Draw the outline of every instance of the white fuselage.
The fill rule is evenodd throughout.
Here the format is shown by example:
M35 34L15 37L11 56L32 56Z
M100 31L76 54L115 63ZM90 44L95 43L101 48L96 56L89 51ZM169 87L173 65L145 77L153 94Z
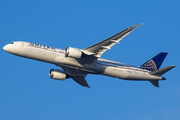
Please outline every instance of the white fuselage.
M131 80L162 80L162 77L160 76L149 75L150 71L137 67L130 65L122 63L112 61L99 58L95 65L88 64L84 64L77 62L75 58L65 57L65 51L61 49L56 48L42 45L28 42L14 42L4 46L4 48L3 49L8 52L19 56L37 60L54 64L58 66L63 68L63 67L76 69L79 70L84 71L88 73L95 74L100 74L117 78Z

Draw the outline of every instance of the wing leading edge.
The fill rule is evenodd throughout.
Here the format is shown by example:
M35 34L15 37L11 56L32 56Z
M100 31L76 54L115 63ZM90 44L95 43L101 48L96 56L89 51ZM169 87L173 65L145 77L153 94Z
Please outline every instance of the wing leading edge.
M143 24L139 24L134 26L133 26L126 29L106 39L96 44L91 46L84 49L83 48L83 52L89 55L94 55L96 57L100 57L106 50L111 49L111 47L117 43L119 43L119 41L127 35L136 28L141 25Z

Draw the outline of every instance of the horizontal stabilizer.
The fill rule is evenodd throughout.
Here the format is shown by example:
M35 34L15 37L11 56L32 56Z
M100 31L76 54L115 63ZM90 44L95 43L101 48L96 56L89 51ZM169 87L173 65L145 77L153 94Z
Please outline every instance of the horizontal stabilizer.
M162 75L176 66L172 65L161 69L159 69L155 71L150 72L151 75L161 76Z
M159 87L159 81L157 80L149 80L155 87Z

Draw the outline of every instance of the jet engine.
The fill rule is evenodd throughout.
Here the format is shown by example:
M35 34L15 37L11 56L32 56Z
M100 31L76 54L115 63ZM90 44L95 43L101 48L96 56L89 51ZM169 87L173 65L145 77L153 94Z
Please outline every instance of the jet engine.
M67 74L63 71L58 69L51 69L49 75L50 78L60 80L65 80L67 78Z
M70 47L66 47L65 52L65 56L68 57L77 58L81 58L83 54L83 52L79 49Z

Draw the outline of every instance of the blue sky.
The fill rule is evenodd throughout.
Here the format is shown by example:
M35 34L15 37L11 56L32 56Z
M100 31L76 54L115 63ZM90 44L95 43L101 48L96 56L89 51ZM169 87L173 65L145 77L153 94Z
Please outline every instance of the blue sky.
M122 40L119 44L113 46L112 50L107 51L101 56L103 58L139 66L146 61L160 52L167 52L169 53L161 67L172 65L178 66L165 74L167 81L160 81L160 88L156 88L149 82L141 82L127 81L99 75L88 75L86 78L92 89L82 87L70 79L63 81L51 80L48 75L51 68L58 68L57 66L50 64L19 57L10 54L1 49L0 51L1 56L0 97L0 119L5 120L13 119L16 120L37 120L41 119L50 120L70 120L74 119L99 120L117 120L122 119L126 120L130 119L139 120L180 120L180 82L178 77L180 61L179 49L180 43L179 30L180 26L179 1L171 0L146 1L140 0L136 1L132 0L123 1L117 0L108 0L100 1L94 0L88 1L78 0L74 1L66 0L33 0L29 1L19 0L14 1L8 0L0 0L0 42L1 48L5 45L13 41L27 41L64 49L69 46L80 48L85 48L109 37L117 33L126 28L138 24L145 23L136 29Z

